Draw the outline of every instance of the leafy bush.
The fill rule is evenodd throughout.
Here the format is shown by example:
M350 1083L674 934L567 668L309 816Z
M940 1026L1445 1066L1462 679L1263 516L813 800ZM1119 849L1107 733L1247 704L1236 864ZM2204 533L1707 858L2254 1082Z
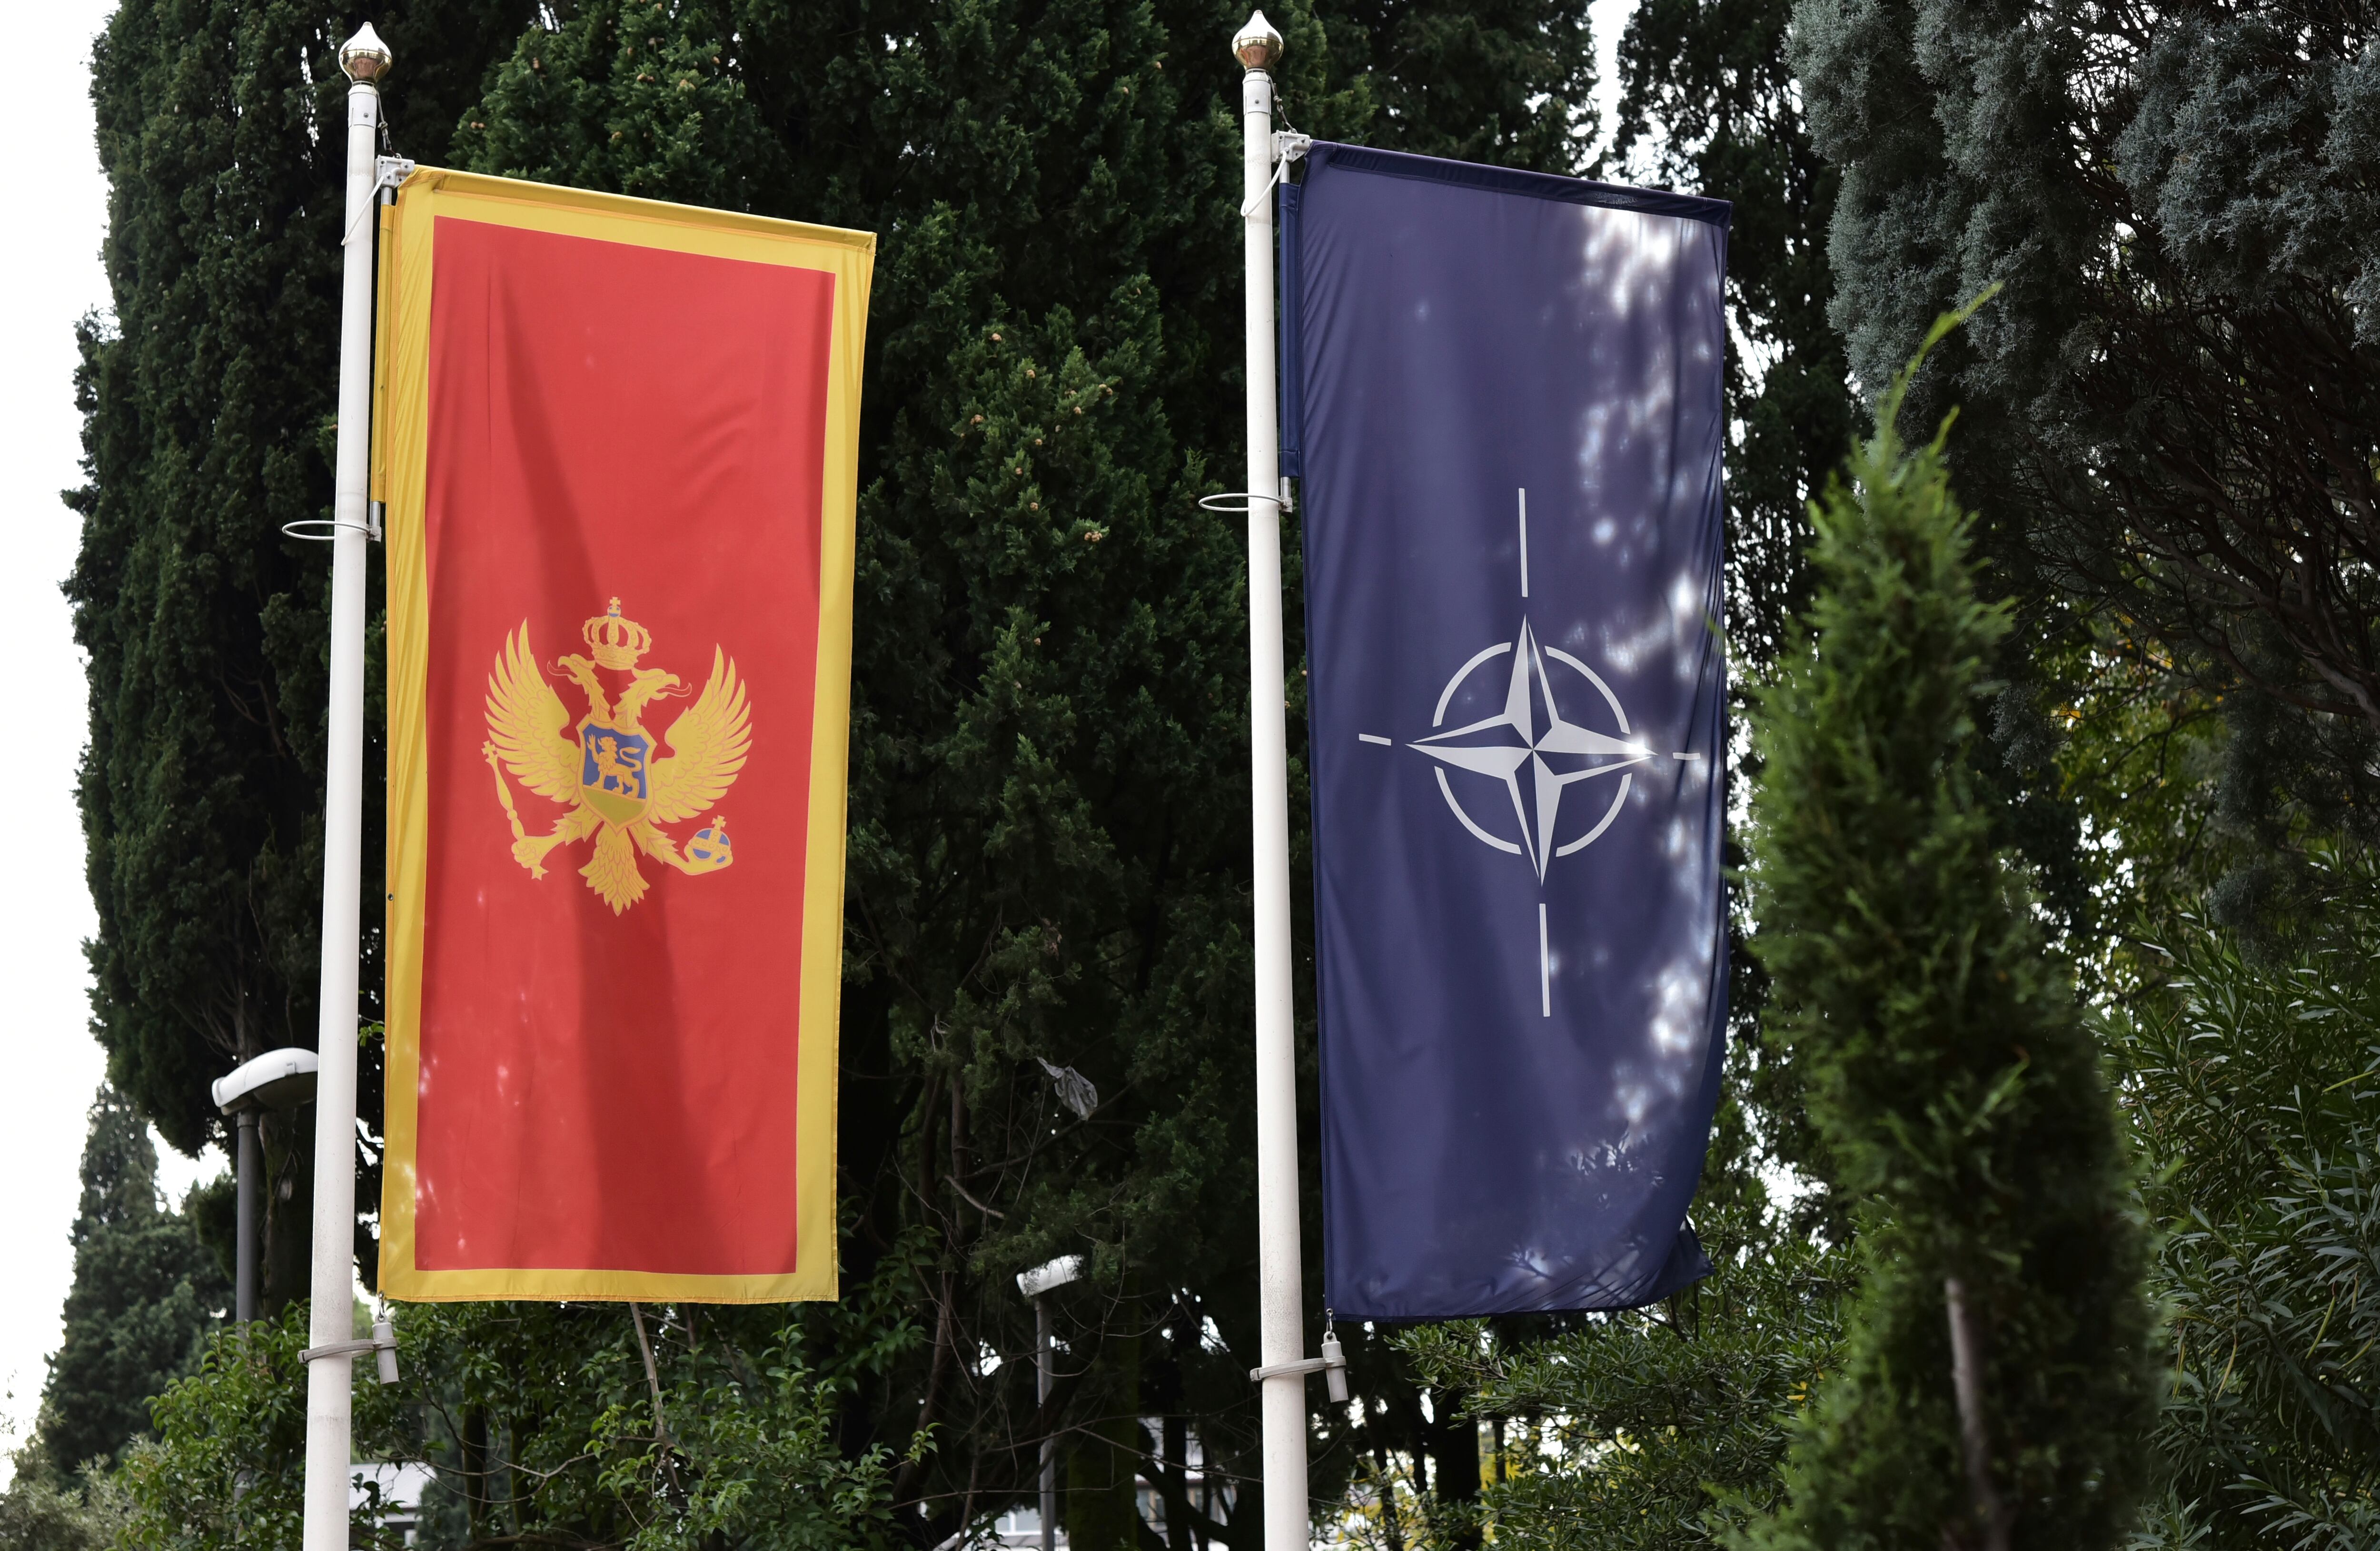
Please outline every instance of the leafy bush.
M2358 1551L2380 1543L2380 872L2368 858L2317 847L2305 856L2335 906L2278 957L2258 958L2204 918L2182 914L2148 949L2152 978L2110 1018L2110 1036L2125 1070L2124 1100L2149 1171L2143 1196L2166 1233L2155 1284L2167 1302L2175 1363L2174 1390L2158 1427L2159 1500L2136 1538L2141 1545Z
M423 1524L425 1545L518 1541L652 1551L856 1547L884 1542L892 1456L879 1448L846 1460L833 1442L842 1386L817 1380L801 1361L799 1333L783 1309L646 1311L662 1398L658 1416L632 1315L615 1305L479 1303L409 1307L398 1318L401 1383L381 1387L369 1362L357 1363L354 1447L359 1459L429 1463L438 1473ZM197 1372L154 1402L159 1439L134 1447L119 1474L132 1507L120 1544L148 1551L251 1551L300 1545L304 1443L306 1309L295 1304L282 1318L217 1337ZM368 1481L352 1533L358 1545L397 1545L394 1506Z

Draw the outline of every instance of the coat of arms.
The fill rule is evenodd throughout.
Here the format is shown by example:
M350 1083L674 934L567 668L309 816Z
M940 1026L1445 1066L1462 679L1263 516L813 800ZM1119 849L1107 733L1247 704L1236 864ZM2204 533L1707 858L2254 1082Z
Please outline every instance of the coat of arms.
M692 876L718 870L734 861L723 818L713 814L682 851L662 826L690 820L720 800L746 761L751 742L749 706L734 661L715 646L711 674L692 705L673 721L659 741L641 723L650 704L689 694L688 686L672 672L635 666L653 640L649 631L623 616L615 597L605 613L587 621L582 633L593 659L567 654L553 664L584 692L589 709L575 724L563 700L538 668L525 621L500 649L489 682L486 712L490 740L483 747L514 836L512 854L536 878L545 876L544 857L553 847L594 836L593 854L579 872L617 915L638 902L649 887L637 860L639 851ZM548 834L529 835L518 816L504 772L505 766L528 791L568 807ZM615 702L597 673L598 667L631 675ZM670 752L656 758L662 741Z

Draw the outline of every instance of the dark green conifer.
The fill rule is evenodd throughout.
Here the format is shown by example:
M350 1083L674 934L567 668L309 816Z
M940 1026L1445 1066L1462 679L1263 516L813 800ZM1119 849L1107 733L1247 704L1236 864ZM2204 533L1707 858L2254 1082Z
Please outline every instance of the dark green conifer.
M523 39L464 127L457 151L477 169L862 227L880 233L864 430L856 615L844 1148L856 1195L845 1274L918 1311L910 1343L872 1370L854 1411L856 1434L898 1444L919 1421L941 1428L936 1450L894 1478L906 1533L932 1541L1029 1492L1038 1436L1025 1363L1032 1319L1008 1276L1056 1252L1091 1251L1092 1281L1059 1301L1072 1359L1053 1420L1068 1434L1069 1532L1086 1547L1131 1543L1135 1472L1155 1484L1173 1535L1193 1533L1180 1428L1150 1439L1136 1418L1159 1409L1187 1418L1237 1496L1205 1532L1242 1545L1259 1518L1245 1374L1254 1336L1246 1038L1244 568L1238 531L1193 504L1235 460L1239 409L1237 72L1221 43L1244 18L1196 6L1068 0L1032 13L995 0L888 7L595 0ZM1298 5L1272 18L1291 40L1283 116L1310 131L1571 168L1587 56L1576 18L1537 3L1475 15L1389 6L1368 20L1410 87L1350 70L1332 28ZM1102 1097L1087 1117L1063 1109L1048 1068L1075 1068ZM1438 1448L1465 1456L1449 1484L1475 1491L1476 1444L1447 1416ZM1489 98L1422 89L1493 75ZM1321 1459L1322 1492L1348 1462L1344 1448ZM1388 96L1406 105L1367 126L1368 103Z
M1921 0L1800 0L1796 60L1820 149L1843 173L1830 245L1839 287L1833 309L1858 378L1880 386L1939 311L1994 282L2004 297L1919 382L1912 407L1929 416L1955 399L1968 409L1961 481L1987 517L1986 552L2030 612L2097 649L2218 695L2232 734L2220 821L2249 840L2249 855L2214 902L2221 917L2246 922L2289 893L2283 847L2293 817L2369 839L2380 832L2380 598L2371 563L2380 525L2380 259L2368 236L2380 191L2380 60L2369 15L2356 7L2162 6L2138 14L2065 1L2040 7Z
M75 1247L74 1278L65 1304L65 1339L51 1361L38 1426L40 1452L61 1470L110 1461L129 1441L152 1432L147 1402L196 1366L207 1338L223 1321L231 1295L220 1265L182 1213L161 1210L156 1194L156 1156L144 1121L123 1097L104 1087L93 1106L82 1163L80 1205L70 1234Z
M2130 1526L2155 1395L2142 1232L2130 1206L2111 1100L2064 961L2050 949L2021 866L1993 844L1991 806L1970 762L1987 662L2009 626L2009 608L1976 599L1968 557L1970 523L1949 493L1942 440L1909 452L1895 433L1906 373L1881 403L1878 432L1855 451L1852 490L1835 485L1813 510L1818 595L1775 681L1755 697L1763 769L1754 806L1758 951L1777 981L1770 1029L1800 1067L1836 1187L1857 1205L1859 1287L1851 1306L1843 1370L1822 1384L1787 1469L1791 1502L1757 1538L1768 1546L1861 1551L2113 1546Z
M335 357L345 82L334 60L346 19L292 0L125 0L95 44L92 90L100 154L112 188L105 257L113 305L81 330L86 485L68 498L84 521L81 552L68 588L88 664L91 730L79 792L99 929L92 940L93 1020L117 1088L176 1146L191 1152L224 1133L206 1084L243 1059L315 1038L328 561L325 547L283 538L282 525L327 513ZM398 51L405 91L389 93L392 130L419 154L435 155L461 106L476 96L490 49L508 43L536 7L532 0L387 0L373 18ZM303 1288L311 1122L267 1119L267 1163L293 1192L267 1196L262 1294L268 1310ZM365 1011L378 1000L377 775L366 802ZM377 1052L367 1051L361 1112L379 1113Z

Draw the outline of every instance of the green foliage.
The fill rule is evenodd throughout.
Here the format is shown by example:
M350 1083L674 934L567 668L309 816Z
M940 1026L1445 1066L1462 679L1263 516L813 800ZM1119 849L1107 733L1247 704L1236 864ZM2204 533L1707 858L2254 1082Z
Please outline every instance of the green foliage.
M425 1545L506 1540L652 1551L856 1547L884 1544L891 1458L879 1448L845 1459L833 1436L838 1387L803 1364L798 1330L780 1310L647 1313L668 1430L657 1437L653 1402L631 1315L618 1305L463 1304L408 1309L398 1320L400 1384L379 1386L370 1361L356 1363L355 1449L359 1460L428 1462L439 1472L425 1518ZM159 1439L135 1448L117 1476L132 1508L123 1544L154 1551L298 1546L302 1509L306 1312L295 1304L281 1318L217 1336L199 1369L156 1401ZM392 1509L373 1484L355 1517L358 1544L395 1545Z
M2297 813L2369 837L2376 826L2374 751L2380 733L2380 602L2370 564L2380 486L2380 265L2366 239L2380 166L2380 64L2368 15L2357 7L1973 6L1933 0L1805 0L1796 8L1797 59L1819 146L1843 171L1830 248L1840 288L1833 307L1858 378L1879 386L1940 309L1996 281L2006 296L1921 387L1918 407L1960 400L1970 411L1961 480L1991 519L1986 547L2032 612L2095 624L2096 643L2220 693L2233 735L2221 816L2273 846ZM2251 866L2209 902L2226 922L2252 920L2271 880Z
M96 1473L78 1482L64 1479L36 1442L16 1453L11 1482L0 1494L0 1551L112 1551L128 1523L130 1506L119 1484L109 1474Z
M65 1303L63 1340L50 1361L37 1432L39 1455L65 1469L103 1466L130 1441L150 1432L148 1400L193 1367L209 1335L220 1326L231 1294L219 1265L183 1214L160 1210L156 1196L156 1159L145 1122L119 1095L103 1087L91 1111L90 1130L81 1163L81 1198L70 1234L75 1247L74 1278Z
M1992 843L1992 814L1969 762L1987 660L2008 628L2008 609L1975 600L1967 560L1969 524L1949 492L1941 439L1912 453L1894 430L1905 374L1883 403L1878 432L1853 454L1854 491L1835 487L1813 509L1820 592L1775 682L1756 692L1757 731L1766 765L1755 801L1758 949L1779 988L1770 1029L1800 1069L1836 1186L1859 1201L1858 1273L1842 1371L1823 1387L1786 1472L1790 1504L1754 1536L1770 1546L1879 1547L1985 1544L1985 1492L2013 1518L2015 1545L2110 1545L2130 1523L2153 1394L2141 1232L2125 1202L2125 1173L2098 1056L2018 871ZM1986 1481L1964 1475L1946 1289L1960 1282L1981 1335L1980 1426L1989 1449Z
M638 1551L690 1551L698 1546L842 1547L883 1542L894 1455L879 1447L844 1459L833 1432L844 1384L814 1373L805 1357L800 1326L783 1309L644 1310L666 1428L660 1436L633 1315L621 1306L520 1304L428 1305L403 1313L404 1360L427 1396L424 1455L439 1469L446 1539L458 1543L506 1535L621 1545ZM907 1442L912 1455L927 1450L923 1434Z
M1705 1213L1696 1223L1716 1266L1712 1278L1658 1309L1579 1320L1560 1334L1522 1339L1480 1321L1417 1328L1400 1341L1431 1382L1463 1389L1472 1414L1509 1421L1514 1431L1503 1453L1501 1479L1482 1493L1496 1545L1551 1551L1676 1551L1717 1544L1725 1527L1776 1506L1791 1424L1840 1355L1841 1291L1850 1255L1799 1233L1779 1230L1755 1200Z
M2156 1436L2160 1494L2140 1538L2143 1545L2343 1551L2380 1535L2380 1128L2372 1118L2380 1085L2380 876L2370 858L2321 848L2312 858L2342 904L2320 929L2279 957L2245 958L2231 937L2185 915L2143 952L2149 983L2114 1007L2109 1025L2136 1137L2150 1170L2144 1198L2166 1232L2155 1279L2168 1305L2178 1375Z
M195 1372L164 1390L152 1404L157 1437L130 1449L117 1475L132 1505L128 1526L121 1544L149 1551L229 1551L229 1547L297 1547L300 1540L307 1380L298 1354L308 1342L306 1305L297 1301L278 1317L215 1333ZM403 1458L404 1416L396 1395L373 1383L371 1363L357 1363L353 1443L358 1459ZM357 1526L368 1536L375 1533L383 1509L375 1493Z
M336 339L345 83L333 58L342 33L330 11L288 0L125 0L94 46L92 86L100 154L111 188L105 258L113 306L81 327L86 485L68 498L82 518L82 551L67 588L88 667L91 726L79 792L99 929L91 943L94 1029L109 1051L111 1081L172 1145L191 1152L225 1133L206 1095L207 1081L269 1048L314 1042L328 572L327 548L282 538L283 524L326 514ZM407 91L391 98L393 127L418 154L435 154L458 107L476 93L490 47L508 42L536 8L534 0L386 0L372 14L397 47ZM271 1184L265 1195L263 1305L272 1310L304 1288L311 1127L269 1116L262 1133ZM366 806L364 1000L378 1000L377 748ZM362 1112L378 1113L379 1055L366 1051Z
M1595 62L1586 7L1528 0L1354 0L1319 16L1328 27L1328 56L1334 72L1354 81L1372 113L1361 123L1361 141L1422 154L1565 173L1582 171L1596 131Z
M1782 646L1788 620L1806 601L1806 501L1819 491L1855 431L1855 411L1840 339L1827 317L1834 288L1824 240L1833 212L1838 175L1814 147L1788 55L1789 0L1645 0L1634 8L1618 51L1624 88L1612 155L1633 179L1657 181L1732 201L1727 256L1730 323L1746 349L1730 349L1728 359L1729 634L1738 651L1764 663Z
M237 1060L301 1038L310 1026L312 948L322 705L321 563L275 534L279 523L317 515L328 478L317 442L334 350L336 213L318 193L328 182L312 132L339 117L291 74L300 58L329 62L320 17L301 6L218 7L137 1L119 9L95 46L93 96L112 202L107 257L114 312L84 325L83 401L90 484L72 497L84 520L84 549L69 587L91 687L91 740L81 793L100 930L91 946L95 1019L117 1084L176 1145L194 1150L213 1128L204 1084Z

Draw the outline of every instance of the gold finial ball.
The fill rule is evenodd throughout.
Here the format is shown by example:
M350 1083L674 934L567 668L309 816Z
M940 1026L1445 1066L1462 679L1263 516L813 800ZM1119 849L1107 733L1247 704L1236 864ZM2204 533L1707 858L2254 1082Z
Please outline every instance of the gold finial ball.
M1259 9L1253 13L1248 22L1232 39L1232 45L1234 55L1247 71L1268 69L1278 62L1283 51L1283 40Z
M339 59L342 69L354 81L376 84L385 78L393 64L393 52L367 21L340 49Z

